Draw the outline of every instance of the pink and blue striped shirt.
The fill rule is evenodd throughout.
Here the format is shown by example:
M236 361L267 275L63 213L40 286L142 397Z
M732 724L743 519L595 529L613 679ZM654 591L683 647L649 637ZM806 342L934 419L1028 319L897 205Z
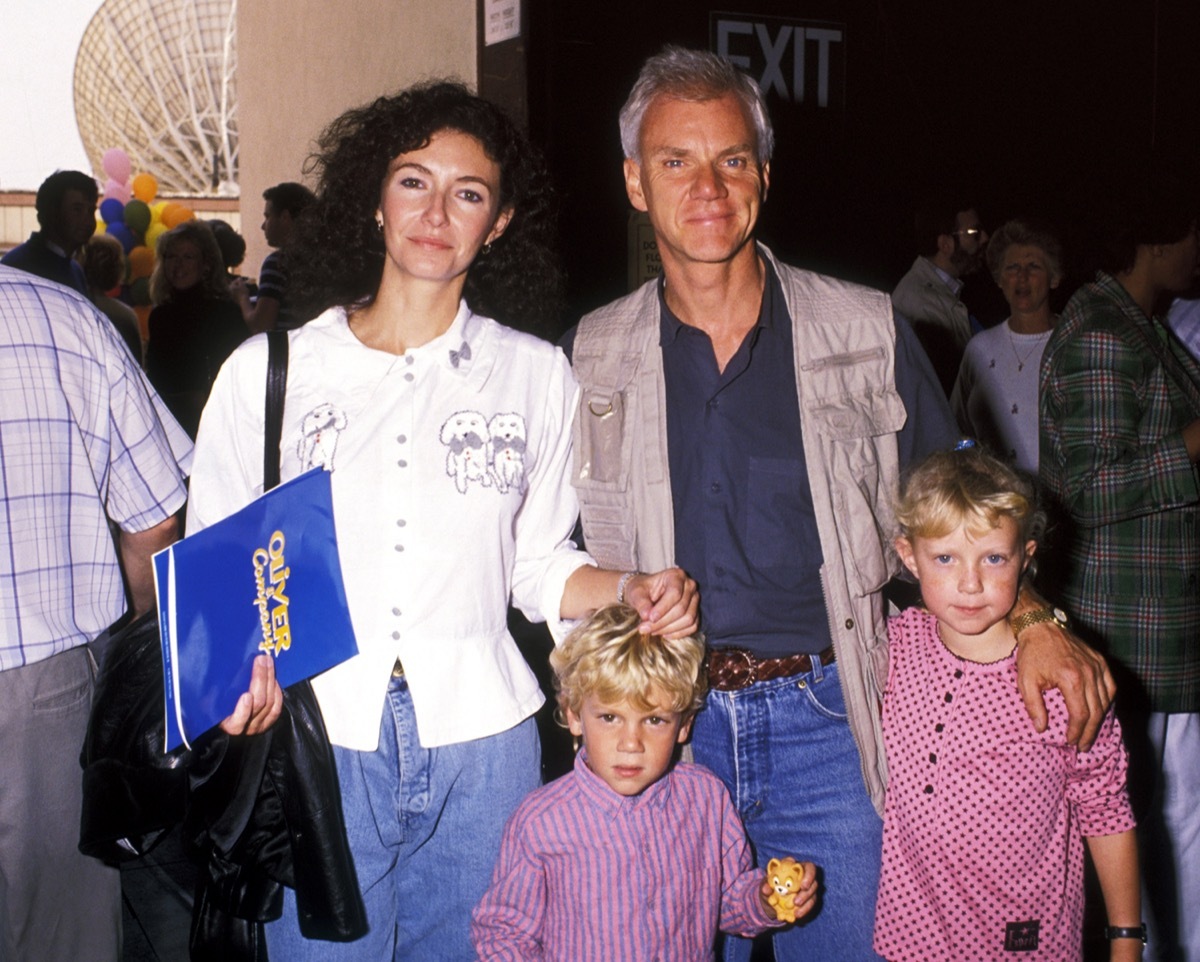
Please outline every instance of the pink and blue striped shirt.
M481 960L556 960L618 962L677 962L712 959L717 930L749 936L778 924L762 909L759 892L765 873L753 867L744 829L723 784L704 767L681 763L637 797L619 796L587 767L581 751L573 772L530 794L507 823L491 886L472 915L472 939Z

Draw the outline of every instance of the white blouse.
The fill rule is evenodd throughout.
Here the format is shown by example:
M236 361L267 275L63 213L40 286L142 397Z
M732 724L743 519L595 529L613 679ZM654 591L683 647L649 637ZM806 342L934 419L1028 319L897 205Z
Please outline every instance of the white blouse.
M579 388L560 349L470 312L464 302L447 333L400 356L367 348L351 333L344 309L332 309L289 334L290 358L282 440L281 476L284 481L318 465L330 469L339 552L359 655L313 680L332 743L363 751L376 749L382 708L395 659L400 657L412 692L421 744L430 748L503 732L535 712L545 699L506 627L508 598L532 620L548 620L556 639L566 630L558 618L565 581L581 565L595 563L569 540L579 508L570 480L570 426ZM191 533L237 510L262 492L262 454L267 341L257 336L235 351L217 378L200 426L191 483L188 529Z
M967 345L950 399L950 405L961 430L985 444L997 455L1036 477L1038 471L1039 447L1038 422L1038 395L1040 363L1052 332L1025 334L1014 332L1006 322L976 334Z

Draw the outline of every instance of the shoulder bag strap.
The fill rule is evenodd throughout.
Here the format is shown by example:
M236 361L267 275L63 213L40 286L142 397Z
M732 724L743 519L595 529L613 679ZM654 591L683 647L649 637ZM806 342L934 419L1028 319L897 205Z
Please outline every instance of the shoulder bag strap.
M269 353L266 386L264 434L264 492L280 484L280 450L288 364L288 331L274 330L267 333Z

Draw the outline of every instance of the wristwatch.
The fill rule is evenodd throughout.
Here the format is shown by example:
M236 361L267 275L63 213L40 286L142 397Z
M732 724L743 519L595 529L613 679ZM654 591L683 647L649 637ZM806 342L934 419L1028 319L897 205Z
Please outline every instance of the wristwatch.
M1140 926L1128 927L1106 926L1104 930L1104 935L1107 940L1124 939L1139 939L1145 946L1147 939L1147 930L1144 922Z
M1021 632L1032 625L1048 621L1054 621L1061 627L1065 629L1069 624L1067 613L1060 608L1048 606L1026 612L1013 618L1010 623L1014 636L1019 636Z

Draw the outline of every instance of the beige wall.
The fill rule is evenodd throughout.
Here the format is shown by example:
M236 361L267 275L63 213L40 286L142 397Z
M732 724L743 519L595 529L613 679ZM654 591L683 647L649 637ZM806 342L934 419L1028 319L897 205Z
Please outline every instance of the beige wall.
M4 253L28 239L30 233L40 228L36 218L35 197L34 192L10 192L0 195L0 253Z
M260 229L263 189L286 180L312 181L302 175L302 166L323 126L347 108L428 77L457 77L474 87L477 77L477 0L355 0L337 4L325 0L240 0L238 7L238 112L241 213L249 252L242 271L253 276L268 251Z

